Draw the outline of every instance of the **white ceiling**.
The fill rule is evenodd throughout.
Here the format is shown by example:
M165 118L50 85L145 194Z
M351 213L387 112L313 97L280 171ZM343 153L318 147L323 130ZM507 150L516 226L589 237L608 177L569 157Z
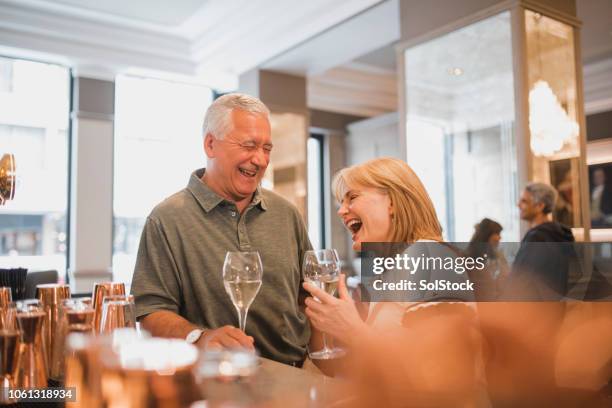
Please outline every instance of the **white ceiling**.
M83 75L111 77L120 72L154 74L161 77L170 76L203 83L221 90L231 90L237 87L238 76L343 22L381 2L381 0L265 0L261 1L245 0L175 0L171 1L153 0L96 0L0 0L0 54L23 57L42 58L68 64L77 68Z
M75 67L78 74L109 79L118 73L134 73L199 82L222 91L236 89L240 75L256 67L309 76L309 101L321 101L320 107L332 108L334 86L344 106L337 108L345 113L370 115L396 109L397 85L393 86L395 78L396 56L393 46L399 38L399 0L72 0L0 0L0 55L42 59L59 62ZM609 73L607 61L612 57L612 0L576 0L579 19L583 20L582 35L583 61L590 63L585 68L585 94L602 96ZM351 90L350 81L341 79L343 71L358 81ZM449 64L461 56L447 50L440 50L448 53ZM587 103L600 109L607 104L587 99ZM378 81L381 85L364 86L365 78ZM351 100L356 110L351 112Z
M327 70L341 65L372 51L396 41L400 38L399 0L387 0L365 10L341 24L335 26L263 64L261 68L279 71L296 75L310 76L319 74Z

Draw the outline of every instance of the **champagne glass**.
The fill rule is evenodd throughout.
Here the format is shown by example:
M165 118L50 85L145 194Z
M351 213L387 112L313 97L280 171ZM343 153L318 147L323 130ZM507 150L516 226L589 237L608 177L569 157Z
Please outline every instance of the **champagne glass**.
M234 252L228 251L226 256L223 268L223 277L225 289L232 301L238 313L240 329L245 332L246 321L248 310L253 301L260 289L262 282L263 266L258 252Z
M321 250L310 250L305 253L303 266L304 280L333 296L336 292L340 273L339 258L335 249L323 249ZM338 347L328 347L326 334L322 332L323 349L318 351L309 351L309 355L311 359L330 359L342 357L346 354L345 350ZM315 297L315 301L320 301Z

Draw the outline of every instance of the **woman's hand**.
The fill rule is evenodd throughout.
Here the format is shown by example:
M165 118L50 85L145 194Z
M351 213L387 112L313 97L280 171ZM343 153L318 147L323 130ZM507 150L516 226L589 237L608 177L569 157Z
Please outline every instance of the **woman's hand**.
M332 336L337 339L344 341L349 341L362 330L367 330L368 326L362 320L353 301L348 292L346 285L346 279L344 274L341 274L338 284L338 292L339 298L335 298L324 291L307 282L303 282L303 287L314 297L318 298L318 301L311 297L305 299L306 309L306 314L315 328Z

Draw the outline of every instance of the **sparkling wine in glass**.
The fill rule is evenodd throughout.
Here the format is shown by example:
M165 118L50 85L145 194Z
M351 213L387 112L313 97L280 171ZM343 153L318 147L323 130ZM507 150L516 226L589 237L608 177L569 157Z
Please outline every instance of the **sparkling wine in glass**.
M303 266L304 280L317 287L323 290L330 295L335 295L337 289L340 271L339 260L336 250L332 249L324 249L320 250L312 250L305 253ZM344 356L347 353L342 348L336 347L329 347L327 340L326 334L322 332L323 349L318 351L309 351L309 355L311 359L332 359Z
M249 308L258 293L262 283L263 266L258 252L231 252L227 252L223 268L223 277L225 289L232 301L238 313L240 329L245 333L246 320Z

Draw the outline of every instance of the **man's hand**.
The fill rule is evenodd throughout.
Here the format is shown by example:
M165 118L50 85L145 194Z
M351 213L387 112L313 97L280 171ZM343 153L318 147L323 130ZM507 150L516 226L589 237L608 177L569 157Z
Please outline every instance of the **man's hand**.
M241 348L254 349L254 341L253 337L247 335L239 329L235 327L227 325L217 329L206 330L196 344L206 349L235 348Z

